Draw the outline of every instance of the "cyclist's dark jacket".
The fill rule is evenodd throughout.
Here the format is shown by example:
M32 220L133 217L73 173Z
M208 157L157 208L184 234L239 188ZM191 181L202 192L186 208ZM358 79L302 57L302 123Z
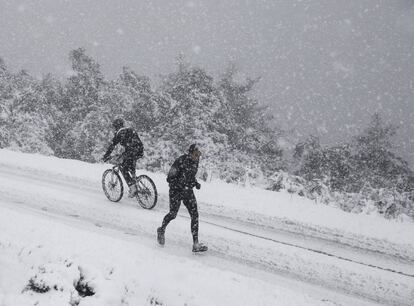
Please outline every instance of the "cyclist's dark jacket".
M143 151L143 145L136 131L129 127L123 127L116 132L113 139L104 156L104 159L109 157L116 145L118 144L122 145L125 149L125 153L132 156L136 158L142 157Z
M196 176L198 169L199 161L193 161L189 154L185 154L176 159L171 168L169 172L167 177L167 181L169 184L171 189L177 190L190 189L194 187L197 183Z

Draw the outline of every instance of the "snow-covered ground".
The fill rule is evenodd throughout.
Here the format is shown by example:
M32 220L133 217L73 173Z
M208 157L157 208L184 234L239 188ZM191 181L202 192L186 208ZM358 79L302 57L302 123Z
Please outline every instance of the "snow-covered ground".
M1 270L0 287L0 305L66 305L70 302L74 305L107 305L272 305L276 301L281 305L323 305L323 302L305 294L299 294L293 290L215 267L203 263L203 258L192 259L190 254L171 255L156 248L142 245L140 239L112 231L106 231L70 222L64 219L56 220L51 216L12 209L1 206L0 223L0 266ZM80 297L75 288L82 276L84 282L95 294L88 297ZM28 286L31 279L34 287L48 291L44 293L37 293Z
M101 175L108 165L92 164L0 149L0 305L31 305L39 301L38 305L97 305L368 305L374 302L409 306L414 299L414 223L390 221L375 215L354 215L293 195L237 186L216 181L202 184L202 189L196 193L200 210L200 239L209 243L210 251L202 256L192 255L189 222L186 211L182 209L178 218L167 228L165 248L158 247L155 240L155 232L168 208L167 187L164 174L149 173L156 183L160 196L158 205L151 211L140 209L134 201L126 198L116 204L108 201L103 194L100 183ZM95 295L81 297L75 287L91 288ZM34 292L41 287L46 293Z

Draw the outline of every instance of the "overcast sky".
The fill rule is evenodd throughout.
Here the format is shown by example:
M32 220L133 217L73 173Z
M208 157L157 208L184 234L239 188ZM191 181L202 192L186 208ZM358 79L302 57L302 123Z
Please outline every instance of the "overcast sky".
M263 101L272 105L279 125L286 129L294 129L303 136L313 133L321 136L324 142L330 144L347 139L365 125L375 111L382 113L387 120L400 125L398 140L401 154L414 165L414 0L279 0L259 1L237 0L176 1L154 0L40 0L36 1L0 0L0 55L12 70L25 69L38 76L49 72L63 77L69 72L68 53L74 48L85 47L90 55L97 59L108 78L115 77L125 65L156 80L159 75L174 70L175 57L182 52L187 59L217 75L230 60L237 63L245 76L262 77L255 94Z

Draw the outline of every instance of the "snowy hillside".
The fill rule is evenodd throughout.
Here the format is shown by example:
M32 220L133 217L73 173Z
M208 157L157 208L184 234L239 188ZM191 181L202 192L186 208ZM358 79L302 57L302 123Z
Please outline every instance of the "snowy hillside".
M410 305L414 295L414 226L412 222L389 221L375 215L354 215L290 194L247 188L215 181L203 184L201 190L196 192L200 211L200 238L209 245L209 252L201 256L192 255L188 213L182 208L178 217L166 231L166 247L160 248L156 243L155 232L168 208L167 187L164 174L148 173L156 182L160 195L159 204L151 211L142 210L133 200L125 198L119 203L111 203L105 198L100 185L101 174L109 165L88 163L51 157L0 150L0 305L113 305L369 305L377 303L400 305Z

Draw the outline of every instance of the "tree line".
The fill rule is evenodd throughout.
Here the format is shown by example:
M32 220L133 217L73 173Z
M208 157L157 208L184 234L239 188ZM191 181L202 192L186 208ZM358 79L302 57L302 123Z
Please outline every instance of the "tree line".
M204 179L219 178L229 182L249 182L255 184L263 184L269 189L278 190L282 188L289 190L281 181L281 172L291 183L295 181L307 191L300 194L308 195L320 191L323 185L332 193L359 194L368 188L375 190L392 190L405 195L413 193L414 175L407 162L395 153L393 141L397 128L384 122L379 114L374 114L370 123L360 135L356 135L350 142L335 146L323 147L316 136L312 136L294 145L293 151L282 146L280 140L286 133L276 126L269 107L254 98L253 91L259 79L251 78L237 80L237 68L232 64L216 79L203 69L192 65L179 58L174 71L162 77L160 84L154 87L148 77L137 73L128 67L123 67L119 76L111 80L105 78L98 63L82 47L68 53L73 73L64 80L60 80L50 74L38 79L31 76L28 71L11 72L0 57L0 147L16 149L25 152L33 152L92 162L99 162L112 135L110 124L115 117L122 117L140 133L145 146L145 155L141 165L152 171L165 171L173 159L184 152L190 143L196 142L203 150L203 164L201 175ZM405 205L411 205L414 199L406 196Z

